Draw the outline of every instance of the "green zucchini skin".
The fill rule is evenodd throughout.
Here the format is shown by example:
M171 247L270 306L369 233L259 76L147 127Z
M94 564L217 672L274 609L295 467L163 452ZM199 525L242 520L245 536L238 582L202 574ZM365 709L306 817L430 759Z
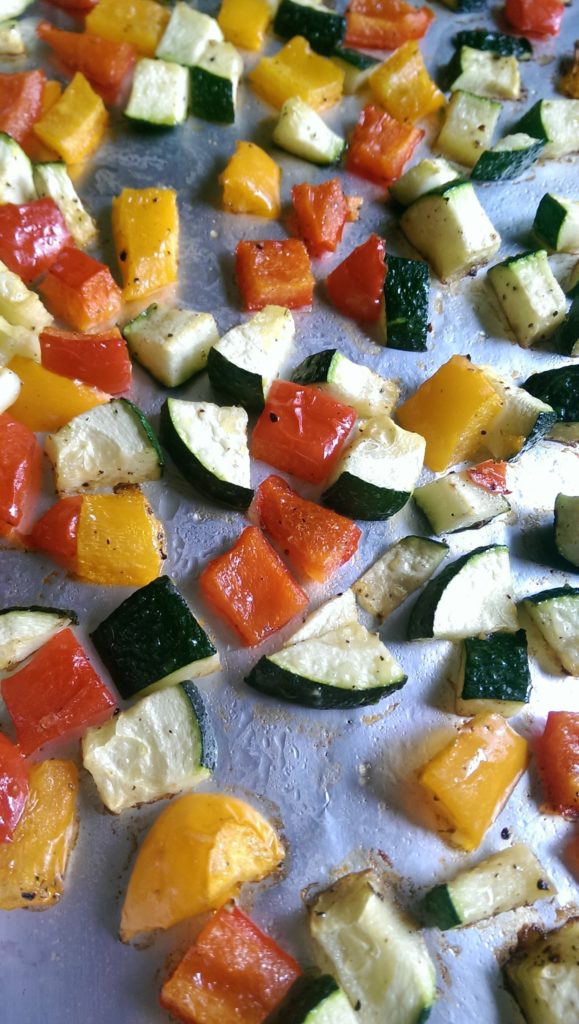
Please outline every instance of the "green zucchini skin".
M571 356L579 356L579 293L574 299L565 319L557 330L553 338L554 344L557 351L564 355Z
M301 36L307 39L313 49L318 53L325 56L331 56L343 41L346 30L346 17L337 13L296 4L290 0L281 0L273 24L273 29L276 34L287 39L297 36Z
M99 654L124 699L131 698L163 678L189 663L212 657L217 653L207 636L192 614L186 602L169 577L163 575L135 592L110 614L90 635Z
M307 1024L310 1012L323 1003L331 996L339 991L339 987L333 978L329 975L323 975L316 978L300 977L293 984L280 1004L268 1015L262 1024Z
M158 459L161 473L164 467L164 455L156 435L149 421L143 412L132 402L128 399L122 397L119 401L129 408L140 424L151 446L154 450Z
M201 748L200 767L210 772L214 771L217 764L217 743L211 720L199 689L191 680L180 684L182 690L191 706L193 716L197 724Z
M459 51L462 46L468 46L474 49L492 52L500 56L514 56L521 60L531 59L533 52L532 44L528 39L480 29L478 30L464 30L454 34L452 42Z
M488 0L443 0L444 4L452 9L457 13L465 13L483 10L488 6Z
M233 93L230 81L222 76L215 75L201 67L193 66L191 70L191 110L193 115L212 122L231 124L235 122L235 107Z
M425 351L427 347L430 276L428 264L422 261L393 256L387 256L387 274L384 287L386 310L386 325L387 347L407 351Z
M536 162L545 146L545 139L537 139L536 144L525 149L508 151L497 151L487 150L481 154L471 173L471 179L479 181L495 181L510 180L518 177Z
M225 358L222 353L212 348L209 353L207 367L208 376L213 387L217 390L226 394L238 404L250 411L258 413L264 410L265 400L263 385L263 379L260 374L254 373L236 365Z
M291 378L293 382L301 384L313 384L326 382L334 359L339 350L335 349L326 349L306 357L293 372Z
M452 901L448 888L444 883L432 888L423 898L420 904L420 911L429 925L434 925L441 930L447 930L453 928L462 923Z
M332 55L350 65L354 68L360 71L365 71L374 66L377 67L380 61L370 55L354 49L345 47L339 45L335 47Z
M313 681L276 665L264 655L245 679L246 683L258 692L304 706L320 710L327 709L353 709L375 704L388 695L403 687L407 680L406 675L394 683L384 686L376 686L361 690L352 690Z
M554 509L554 531L556 548L561 556L574 571L579 570L579 496L570 496L560 493L556 497Z
M483 638L467 638L463 641L466 661L464 683L461 695L462 700L484 700L518 702L528 703L531 687L531 678L529 670L526 632L521 629L514 634L500 633L490 634Z
M367 521L386 520L396 513L406 505L411 496L411 492L394 490L380 487L359 478L348 472L343 472L334 483L322 494L322 501L335 511L352 518Z
M558 422L574 423L579 421L579 365L569 365L533 374L521 385L531 394L550 405L556 413Z

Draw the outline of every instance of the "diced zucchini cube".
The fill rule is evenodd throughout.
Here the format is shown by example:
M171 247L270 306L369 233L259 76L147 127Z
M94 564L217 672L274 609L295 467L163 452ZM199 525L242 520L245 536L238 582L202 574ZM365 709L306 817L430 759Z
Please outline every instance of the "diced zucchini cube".
M517 100L520 95L520 76L517 58L513 56L502 56L495 53L463 46L460 51L459 57L460 73L451 86L452 93L458 90L474 93L480 97Z
M6 133L0 132L0 204L10 203L21 204L32 201L37 198L37 194L33 178L31 161L16 141Z
M470 716L486 711L497 712L507 718L517 714L530 699L531 679L528 660L526 632L522 629L514 633L493 633L483 637L469 638L463 640L456 682L457 695L455 708L458 715Z
M459 178L459 172L443 158L424 158L406 172L395 182L389 188L389 193L397 202L404 206L408 206L425 194Z
M156 125L171 126L183 123L186 119L188 110L190 85L188 70L175 63L147 58L142 58L136 63L131 92L125 114L129 118Z
M314 109L298 97L292 97L283 104L273 135L273 141L288 152L316 164L324 165L333 163L339 160L345 147L345 140L330 129Z
M534 219L533 229L540 242L556 252L579 252L579 201L548 193L542 197Z
M419 487L414 491L413 498L427 519L433 532L437 534L443 534L480 527L500 515L510 511L510 506L504 495L490 492L474 483L465 471L450 474Z
M3 21L0 25L0 56L21 56L26 52L24 42L19 28L16 22L12 21Z
M224 37L220 27L215 19L199 11L195 10L186 3L178 2L173 9L170 19L156 51L156 57L190 67L195 65L202 57L207 46L211 42L222 42Z
M194 115L206 120L224 123L233 123L235 119L238 87L243 69L243 62L237 50L231 43L210 41L207 45L201 57L191 70L191 87L192 91L191 108Z
M502 109L500 103L465 91L457 90L453 94L447 109L445 121L437 142L438 147L448 158L470 167L475 165L481 153L490 147L495 128Z
M17 375L11 370L6 367L0 367L0 414L6 411L17 400L21 387L21 382Z
M97 228L93 219L86 211L77 193L71 180L65 163L49 162L32 165L34 182L39 197L51 197L60 210L77 247L84 248L94 242L98 236Z
M488 279L518 343L527 349L540 339L548 337L563 320L566 312L566 300L565 295L553 274L545 250L539 250L512 257L492 267L488 273Z
M211 314L183 309L172 308L155 303L124 326L123 333L131 352L146 369L161 383L168 387L178 387L192 376L205 368L211 347L217 342L219 337L215 320Z

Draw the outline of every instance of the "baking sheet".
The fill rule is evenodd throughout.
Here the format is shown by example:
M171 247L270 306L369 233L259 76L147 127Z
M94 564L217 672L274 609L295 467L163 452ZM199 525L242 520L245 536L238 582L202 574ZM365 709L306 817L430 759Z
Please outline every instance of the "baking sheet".
M380 630L410 677L405 688L377 706L356 711L312 711L278 703L247 690L241 679L259 653L239 650L228 631L214 620L208 622L223 657L223 672L201 682L218 736L220 761L208 790L227 791L250 801L279 826L289 850L281 876L244 889L242 903L256 921L307 965L314 962L303 906L304 889L370 863L386 873L403 905L412 909L421 890L514 840L528 841L548 869L559 890L558 902L501 915L499 920L449 933L425 933L436 966L439 997L431 1016L432 1024L459 1024L476 1019L484 1024L514 1024L522 1019L501 984L498 960L524 922L554 923L576 906L577 890L561 856L573 826L538 812L539 789L531 767L475 855L467 856L447 846L426 826L412 773L457 725L448 675L452 656L449 643L404 643L409 609L403 606ZM22 911L0 914L0 1019L3 1024L57 1024L80 1019L86 1024L160 1024L168 1018L157 1006L160 984L199 928L191 921L137 947L122 945L117 938L120 908L137 846L163 805L157 804L112 817L104 811L90 777L81 771L80 832L61 904L41 914ZM102 256L114 266L110 235L110 200L125 186L170 185L178 189L182 232L179 298L191 308L213 312L222 333L241 319L233 274L233 252L239 238L284 238L282 224L220 213L217 177L239 137L270 147L275 114L243 84L237 125L223 128L193 120L172 131L141 130L113 111L110 135L78 180L79 192L99 221ZM514 344L490 298L483 272L448 288L432 281L430 350L419 354L390 351L374 344L378 335L333 314L318 288L312 313L296 314L297 336L288 371L307 354L331 346L401 382L403 398L455 352L470 353L476 363L492 363L515 380L566 361L545 349L524 351ZM511 550L517 596L578 579L549 565L547 537L556 492L579 493L579 450L544 442L510 469L513 513L505 520L450 538L451 558L480 544L507 542ZM169 465L164 481L144 487L170 538L167 569L202 620L205 615L195 579L207 560L236 539L246 519L199 499ZM77 609L81 639L127 595L127 590L95 588L69 580L47 559L7 550L0 552L0 588L3 604L46 604ZM538 166L515 183L477 186L478 195L504 240L498 259L530 245L530 228L539 200L546 190L577 197L577 157ZM520 64L526 99L505 104L498 132L505 134L536 98L553 96L561 52L571 53L579 29L577 6L566 13L560 40L536 44L536 60ZM340 252L313 267L320 280L373 230L386 237L390 252L412 255L379 188L343 173L346 190L366 199L359 224L348 225ZM358 554L328 586L308 586L312 608L352 583L393 540L424 527L411 505L387 523L365 524ZM579 683L532 661L533 696L515 726L526 736L540 729L548 709L579 709ZM451 28L496 27L495 13L457 17L435 3L437 19L422 46L430 69L437 69L451 58ZM292 183L322 181L332 173L275 151L283 170L283 200L287 204ZM165 392L136 366L131 397L156 423ZM350 98L326 116L331 126L345 132L355 123L361 99ZM30 39L39 16L70 26L69 18L38 2L22 21ZM204 375L177 391L178 397L214 399ZM20 70L38 64L33 42L28 58L1 63L0 70ZM433 117L417 160L437 133ZM270 471L264 465L253 465L254 485ZM66 78L48 57L43 63L52 76ZM44 506L54 501L47 470ZM573 259L554 259L561 276ZM287 630L258 652L277 648ZM197 5L215 14L217 2ZM280 44L270 38L266 48L273 52ZM315 490L297 484L307 497ZM245 54L248 69L257 58Z

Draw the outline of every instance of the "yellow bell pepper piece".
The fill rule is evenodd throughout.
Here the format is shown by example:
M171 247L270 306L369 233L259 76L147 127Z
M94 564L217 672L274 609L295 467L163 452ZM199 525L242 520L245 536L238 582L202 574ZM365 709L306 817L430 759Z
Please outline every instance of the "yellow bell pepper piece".
M130 43L144 56L153 57L170 17L170 11L153 0L99 0L98 4L85 18L85 27L87 32L111 40Z
M226 40L241 48L249 50L259 50L262 46L266 30L272 17L272 8L268 0L224 0L217 19Z
M263 58L249 75L249 79L257 93L265 100L279 109L287 99L297 96L318 111L327 109L339 102L342 96L345 73L331 61L313 52L306 40L297 35L272 57Z
M473 457L484 440L484 432L501 408L500 398L481 370L464 355L455 355L422 384L418 389L396 412L399 423L405 429L421 434L426 440L425 464L433 471L440 472L461 461Z
M33 130L41 142L56 152L68 163L72 164L81 162L100 144L108 122L108 115L102 99L92 88L82 73L77 72L61 96L33 126Z
M124 189L119 197L112 198L112 222L115 247L123 281L123 297L128 301L145 296L177 280L179 240L179 218L175 191L171 189L146 188L142 189Z
M9 363L9 368L20 378L22 386L17 400L10 408L11 415L33 431L54 431L65 425L74 417L110 400L110 396L96 388L67 378L48 370L31 359L16 355Z
M147 835L137 857L123 907L120 931L121 939L127 941L137 934L171 926L187 918L218 908L237 895L241 883L260 880L272 872L284 859L284 850L272 826L248 804L232 797L215 794L192 794L180 798L164 810Z
M22 908L41 910L57 903L63 891L64 878L70 854L74 846L77 834L76 800L78 789L78 772L73 762L60 760L48 760L31 765L28 798L24 813L14 833L12 842L0 844L0 909L7 910Z
M163 527L138 487L128 486L117 489L113 495L87 495L83 497L77 535L77 574L81 579L94 584L138 587L146 585L159 576L164 558L165 536Z
M281 213L280 187L281 173L280 168L265 151L253 143L238 140L235 153L220 176L219 181L223 188L223 208L229 212L239 214L253 214L276 220Z
M421 769L419 776L420 783L434 801L434 808L451 833L448 837L452 843L468 851L476 849L508 798L528 763L528 743L513 730L501 715L487 712L476 716L461 728L457 736Z
M387 112L401 122L413 122L441 108L446 102L445 98L429 75L417 42L411 39L398 49L370 76L370 87L377 100Z

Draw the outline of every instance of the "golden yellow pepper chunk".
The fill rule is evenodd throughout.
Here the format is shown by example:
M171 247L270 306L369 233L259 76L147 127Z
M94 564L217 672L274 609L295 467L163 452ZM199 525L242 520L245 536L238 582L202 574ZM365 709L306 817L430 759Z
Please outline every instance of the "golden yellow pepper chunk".
M264 36L272 16L272 8L268 0L223 0L217 21L223 32L225 39L237 46L249 50L259 50L263 44Z
M82 73L77 72L60 97L34 125L33 129L40 141L60 155L69 164L80 163L100 144L108 123L108 114L101 98L92 88Z
M413 40L409 40L396 50L370 77L370 87L377 100L387 112L401 122L413 122L429 114L445 105L446 99L429 75L417 42Z
M95 584L139 587L151 582L160 575L164 556L165 536L163 527L138 487L129 486L116 489L116 493L105 495L84 495L82 502L77 537L77 575L84 580Z
M249 75L249 79L257 93L266 101L279 109L288 98L297 96L318 111L328 109L340 101L342 94L345 75L343 70L337 67L332 61L314 53L304 38L296 36L272 57L263 58Z
M467 356L455 355L438 369L433 376L426 380L410 398L397 409L397 418L403 428L421 434L426 440L425 464L433 471L440 472L461 461L473 457L484 440L484 432L501 408L501 400L481 369L472 364Z
M508 798L528 763L528 746L526 741L513 730L501 715L487 712L476 716L460 729L456 737L422 768L418 780L433 800L436 812L450 831L448 838L454 844L468 851L476 849Z
M145 296L177 280L179 247L179 219L176 194L173 189L146 188L142 189L124 189L119 197L112 199L112 222L115 247L123 281L123 298L128 301Z
M171 926L187 918L218 908L236 895L242 883L260 880L272 872L284 859L284 850L272 826L250 805L232 797L215 794L191 794L174 801L163 811L147 835L139 852L129 883L122 914L120 934L123 941L127 941L137 934Z
M9 363L9 368L20 378L22 386L17 400L10 408L10 414L31 430L40 432L57 430L78 415L110 400L110 396L98 389L52 372L32 360L16 355Z
M170 17L170 11L153 0L99 0L98 4L87 16L85 22L86 31L103 38L132 44L142 55L152 57L163 34Z
M24 813L14 833L12 843L0 843L0 909L7 910L22 908L43 910L58 902L64 887L64 878L69 858L76 840L77 830L76 800L78 789L78 772L73 762L59 760L47 760L31 766L28 798Z
M252 214L274 219L279 218L281 210L280 189L281 171L279 167L265 151L253 143L238 140L236 150L218 180L223 187L223 208L229 212L239 214Z

